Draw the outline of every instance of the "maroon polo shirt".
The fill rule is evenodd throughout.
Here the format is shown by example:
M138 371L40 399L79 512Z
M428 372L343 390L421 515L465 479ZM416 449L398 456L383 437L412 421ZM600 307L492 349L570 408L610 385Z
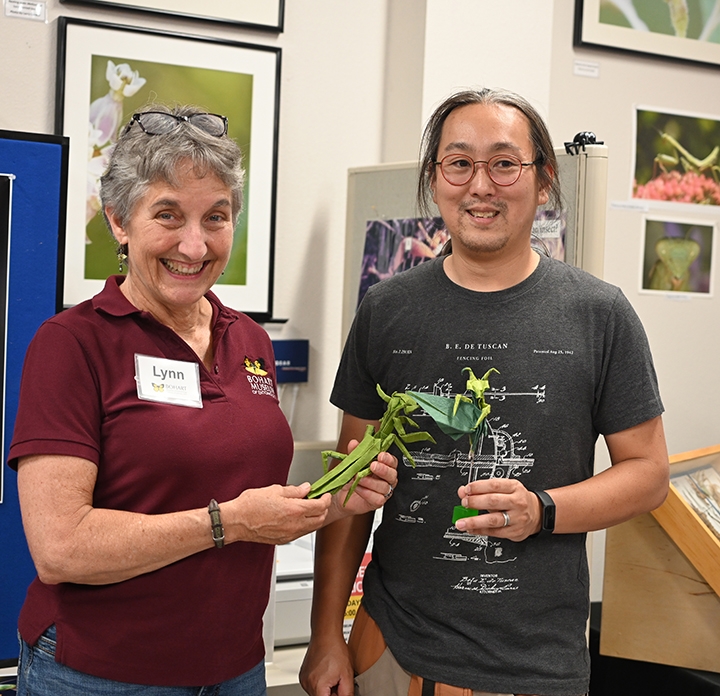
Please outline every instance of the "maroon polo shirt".
M93 503L97 507L153 514L205 507L213 497L220 502L234 498L244 490L286 481L293 450L292 436L276 397L274 359L270 340L264 330L246 316L224 307L213 293L206 295L213 307L214 366L209 371L178 335L129 303L118 288L123 276L114 276L97 296L48 320L40 327L28 350L23 371L17 419L8 462L16 469L18 457L41 454L70 455L87 459L99 467ZM263 659L262 618L268 599L273 558L273 546L242 542L207 550L153 572L123 582L99 586L72 584L46 585L36 578L29 588L18 626L25 641L32 645L51 624L57 624L57 660L77 670L109 679L142 684L190 686L213 684L244 673ZM198 363L203 405L201 409L142 400L137 397L134 361L135 353Z

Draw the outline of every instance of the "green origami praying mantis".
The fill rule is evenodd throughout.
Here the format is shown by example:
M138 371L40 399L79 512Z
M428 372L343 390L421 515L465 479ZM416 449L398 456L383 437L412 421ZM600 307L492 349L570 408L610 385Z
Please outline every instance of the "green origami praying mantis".
M353 481L343 504L347 503L361 479L371 473L370 464L380 452L387 451L394 443L414 467L415 463L405 444L423 441L435 442L434 438L426 431L406 432L406 426L419 427L408 415L421 406L444 433L456 440L467 434L470 440L469 459L471 463L475 453L481 451L485 435L491 430L487 420L491 409L484 396L489 386L489 377L494 372L499 374L498 370L491 368L480 378L476 377L471 368L467 367L462 370L469 373L465 391L473 396L459 394L452 398L411 391L406 393L394 392L390 397L377 385L377 392L388 405L376 433L373 425L368 425L362 441L348 455L328 450L322 452L324 475L313 484L307 497L316 498L327 492L334 494ZM461 517L476 515L478 511L456 506L453 516L453 523ZM328 458L340 459L340 464L328 470Z
M489 429L487 418L492 408L485 400L484 394L489 387L489 378L492 372L499 374L498 370L492 368L485 373L482 378L477 378L470 367L465 367L462 372L468 372L469 376L466 383L466 393L471 393L472 397L459 394L452 398L417 392L408 392L425 410L433 419L444 433L456 440L467 433L470 439L469 458L481 450L484 437Z
M471 368L467 367L462 370L469 373L466 385L466 393L473 395L458 394L453 398L415 392L409 392L432 418L443 432L456 440L465 434L469 436L470 444L468 456L471 465L470 472L472 472L472 463L476 452L481 452L485 436L491 430L487 420L492 408L485 400L485 393L489 387L489 377L493 372L499 374L498 370L491 368L480 378L476 377ZM479 515L479 510L455 506L452 519L453 525L459 518Z
M381 420L379 429L375 432L374 426L368 425L362 441L348 454L328 450L322 452L324 475L313 484L307 497L316 498L327 492L334 494L352 480L352 484L342 505L346 505L361 479L371 474L370 465L377 457L380 452L387 451L394 443L414 467L416 463L404 444L422 441L436 442L429 433L422 431L407 433L406 426L419 427L408 415L418 408L418 403L408 394L396 392L389 396L377 385L377 392L387 405L385 412ZM328 470L328 458L335 458L340 460L337 466Z

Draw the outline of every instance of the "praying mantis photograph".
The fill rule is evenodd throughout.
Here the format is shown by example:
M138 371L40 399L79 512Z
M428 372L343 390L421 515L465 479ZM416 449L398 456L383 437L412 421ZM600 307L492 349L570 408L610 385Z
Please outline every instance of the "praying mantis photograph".
M666 218L646 217L644 221L643 264L641 290L646 291L658 291L664 293L695 293L705 297L712 297L712 270L713 248L715 240L715 223Z
M661 201L716 206L720 205L720 120L712 117L663 112L637 107L635 124L636 130L636 146L632 198Z

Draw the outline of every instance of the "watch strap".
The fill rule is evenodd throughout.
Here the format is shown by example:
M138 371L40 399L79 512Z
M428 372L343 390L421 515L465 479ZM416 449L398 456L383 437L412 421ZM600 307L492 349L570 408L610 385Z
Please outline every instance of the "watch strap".
M217 548L223 548L225 539L224 528L221 519L219 506L216 500L212 499L209 504L208 511L211 521L211 529L213 542Z

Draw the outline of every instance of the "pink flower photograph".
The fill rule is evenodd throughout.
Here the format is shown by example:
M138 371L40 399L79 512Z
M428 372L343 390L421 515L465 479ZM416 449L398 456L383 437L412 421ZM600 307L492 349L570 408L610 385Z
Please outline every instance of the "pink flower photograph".
M638 108L636 114L636 154L632 198L703 205L720 205L720 119L654 111Z

